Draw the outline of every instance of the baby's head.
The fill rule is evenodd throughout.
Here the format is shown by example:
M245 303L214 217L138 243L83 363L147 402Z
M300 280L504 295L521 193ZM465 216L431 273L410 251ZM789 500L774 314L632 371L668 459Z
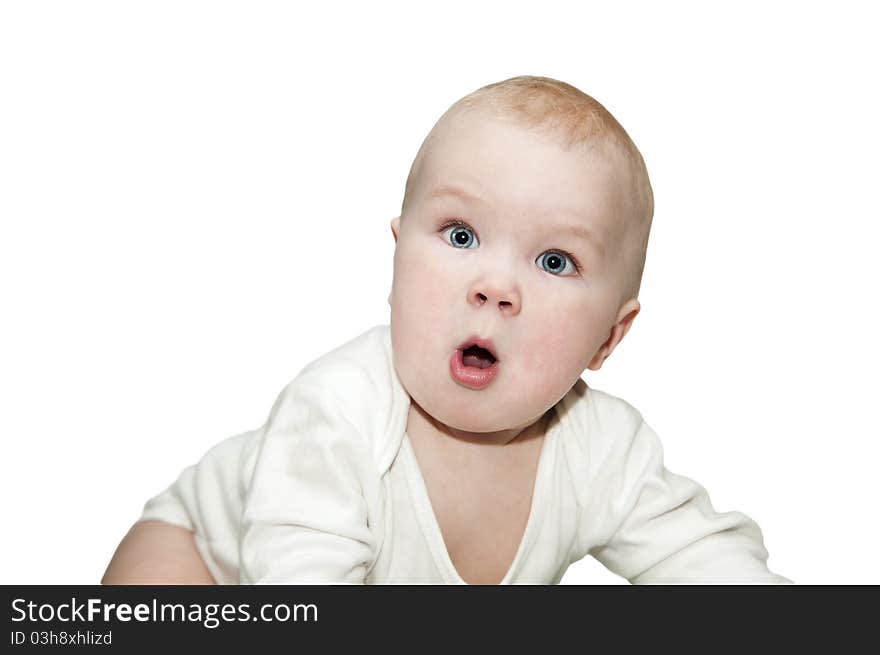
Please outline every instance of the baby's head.
M392 347L397 375L413 400L437 421L457 430L480 433L521 430L538 420L571 389L586 368L598 370L628 330L639 310L638 296L653 208L652 192L642 157L624 130L604 107L572 86L548 78L518 77L484 87L455 103L433 127L415 158L407 182L401 215L392 221L395 248L393 285L390 298ZM476 339L492 354L469 347Z

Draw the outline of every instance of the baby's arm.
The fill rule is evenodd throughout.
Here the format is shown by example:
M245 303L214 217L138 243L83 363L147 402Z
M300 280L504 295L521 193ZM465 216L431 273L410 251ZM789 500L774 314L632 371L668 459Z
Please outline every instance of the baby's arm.
M154 520L146 520L135 523L117 548L101 581L104 585L193 584L216 584L197 549L193 532L185 528Z
M120 544L103 578L104 584L136 584L239 583L238 544L244 495L251 478L260 432L256 430L226 439L209 450L196 465L186 467L173 484L147 502L140 518Z
M604 457L605 474L597 474L602 481L600 494L611 509L605 516L613 532L590 549L590 553L605 566L634 584L671 583L787 583L791 581L770 571L766 564L768 555L759 526L744 514L737 512L717 513L712 506L706 490L694 481L670 472L664 467L661 443L653 431L638 415L627 437L621 436Z
M162 584L264 582L363 582L374 552L362 482L366 472L373 472L373 458L359 446L359 433L339 412L340 403L327 393L305 390L295 383L283 391L263 428L227 439L210 450L196 465L186 468L172 485L148 502L141 517L120 544L102 580L106 584ZM254 474L259 454L261 474ZM369 475L374 487L379 476ZM243 514L248 497L247 514Z
M285 389L277 401L266 425L242 517L241 548L241 582L245 584L263 583L310 584L364 583L376 548L369 519L369 498L376 498L379 481L365 434L366 426L357 427L342 414L346 403L327 388L311 387L295 382Z

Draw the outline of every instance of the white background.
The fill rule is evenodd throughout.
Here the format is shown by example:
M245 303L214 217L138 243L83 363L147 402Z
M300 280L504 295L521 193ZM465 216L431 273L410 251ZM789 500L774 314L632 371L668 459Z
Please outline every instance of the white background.
M279 390L304 364L379 323L387 323L393 244L389 222L398 212L409 165L428 129L454 100L485 84L521 74L547 75L571 82L606 105L631 134L647 161L655 191L656 210L641 298L643 309L629 335L602 371L584 374L589 384L624 398L639 409L664 442L667 468L703 483L718 511L742 510L763 529L771 569L800 583L878 583L878 430L874 408L877 385L878 115L876 23L861 3L696 3L558 2L322 3L320 11L290 2L5 2L0 9L0 419L3 530L0 583L97 583L118 542L148 500L217 440L262 424ZM564 583L624 583L590 559L571 567Z

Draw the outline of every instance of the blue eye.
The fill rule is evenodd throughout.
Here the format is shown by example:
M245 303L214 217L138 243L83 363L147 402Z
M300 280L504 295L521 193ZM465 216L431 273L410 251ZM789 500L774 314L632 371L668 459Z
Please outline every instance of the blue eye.
M455 248L472 248L479 244L472 230L460 223L454 223L442 231L449 234L446 238Z
M535 262L544 270L555 275L560 275L568 273L577 273L579 269L576 263L569 254L559 251L551 250L542 254Z

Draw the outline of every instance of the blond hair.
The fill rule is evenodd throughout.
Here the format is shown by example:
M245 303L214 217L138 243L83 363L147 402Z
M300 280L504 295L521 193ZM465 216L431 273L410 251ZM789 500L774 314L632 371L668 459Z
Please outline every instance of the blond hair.
M627 235L623 242L629 245L624 255L630 260L623 291L623 301L637 296L644 267L649 232L653 214L653 194L644 161L639 151L624 129L606 108L593 98L571 85L548 77L532 76L519 76L484 86L458 100L442 115L423 142L411 166L406 182L401 215L405 212L428 145L440 125L452 115L470 110L477 110L512 119L525 127L545 130L562 137L563 146L570 149L577 148L599 152L604 155L616 154L623 157L630 174L631 182L630 202L631 214L626 226Z

